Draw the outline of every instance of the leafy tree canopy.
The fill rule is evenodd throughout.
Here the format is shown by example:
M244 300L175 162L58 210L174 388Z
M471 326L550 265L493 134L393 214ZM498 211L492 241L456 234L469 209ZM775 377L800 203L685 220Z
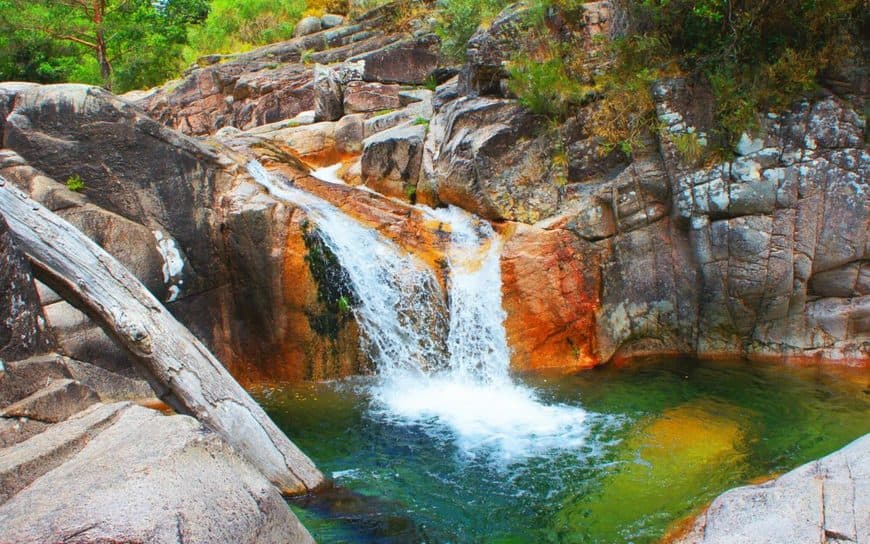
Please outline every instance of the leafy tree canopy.
M175 75L180 69L181 49L187 41L187 27L202 22L208 15L208 0L164 0L152 3L148 0L0 0L0 80L23 79L43 82L74 81L102 85L117 92L153 85Z

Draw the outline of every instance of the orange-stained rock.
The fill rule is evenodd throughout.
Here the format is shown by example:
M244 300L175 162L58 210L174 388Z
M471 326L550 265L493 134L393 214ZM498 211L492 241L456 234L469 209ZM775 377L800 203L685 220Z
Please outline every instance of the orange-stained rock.
M547 231L517 223L512 233L507 232L501 260L503 305L507 315L505 325L509 344L512 350L512 369L521 370L557 368L567 371L591 367L601 362L595 354L595 313L598 306L598 271L597 256L589 245L582 247L580 241L569 232L562 230Z
M329 202L364 225L373 228L405 250L413 254L427 264L444 284L443 264L446 260L445 251L450 238L449 233L443 226L427 217L421 210L410 205L367 190L324 182L312 177L303 177L294 181L297 186Z

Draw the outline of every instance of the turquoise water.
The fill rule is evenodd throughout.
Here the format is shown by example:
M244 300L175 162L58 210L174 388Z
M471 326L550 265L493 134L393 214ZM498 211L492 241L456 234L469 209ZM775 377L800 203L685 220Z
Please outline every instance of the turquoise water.
M639 361L626 368L601 368L570 376L526 375L515 378L537 392L540 402L585 408L585 440L573 438L569 449L532 450L526 455L504 456L497 446L463 449L457 440L456 430L436 420L405 422L390 417L371 395L373 377L320 384L292 384L259 388L254 394L281 428L335 481L337 487L291 504L294 510L320 543L359 542L639 543L658 542L672 524L696 512L718 494L737 485L785 471L836 450L870 430L870 387L867 372L830 373L815 369L744 362L708 362L685 359Z

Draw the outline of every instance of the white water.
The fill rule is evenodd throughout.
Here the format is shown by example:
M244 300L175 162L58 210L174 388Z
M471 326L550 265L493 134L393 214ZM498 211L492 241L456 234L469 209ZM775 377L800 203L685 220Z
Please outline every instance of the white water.
M326 182L335 184L346 185L343 179L338 176L338 172L343 165L341 162L332 165L316 169L311 172L311 176Z
M503 324L505 317L501 302L500 241L489 224L456 207L434 210L422 208L451 230L449 293L450 324L448 338L449 363L443 371L423 375L406 373L388 377L381 383L376 396L382 407L382 414L399 423L421 426L429 434L438 438L454 438L461 451L471 456L486 455L503 467L512 461L559 451L580 449L586 439L586 412L578 407L542 402L532 389L513 382L509 374L509 350Z
M258 163L252 161L247 167L252 176L274 195L306 209L325 243L338 258L361 302L352 309L380 378L372 390L375 414L401 425L417 426L434 438L454 440L461 451L471 456L484 455L506 466L511 460L562 450L578 450L586 439L585 412L582 408L542 402L532 389L514 383L509 374L509 351L503 325L505 315L501 305L500 242L490 225L455 207L442 210L422 209L450 230L449 267L449 292L446 306L439 285L430 270L372 229L365 228L325 201L276 180Z

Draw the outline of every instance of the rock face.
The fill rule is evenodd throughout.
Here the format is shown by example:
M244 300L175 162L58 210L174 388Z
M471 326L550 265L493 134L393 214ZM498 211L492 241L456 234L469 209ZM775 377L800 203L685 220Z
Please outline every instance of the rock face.
M802 106L786 116L765 120L765 137L738 150L740 154L731 162L700 169L684 166L671 139L692 124L690 113L677 113L693 103L682 81L657 88L660 120L677 120L663 137L662 153L637 157L619 172L574 183L569 179L559 211L535 226L543 237L549 231L569 232L581 263L597 263L599 271L596 288L594 358L600 361L646 353L684 353L705 356L741 356L787 358L820 358L864 365L870 351L870 330L867 326L868 294L863 278L868 256L866 243L870 209L868 202L868 155L862 144L863 125L857 115L834 98ZM548 319L552 330L563 330L581 316ZM514 318L519 322L543 317L529 305ZM533 252L536 237L526 238L520 253ZM535 289L528 288L521 296L536 301ZM506 281L506 292L517 288ZM518 360L529 359L521 349Z
M130 244L145 244L162 252L166 262L166 293L161 299L171 298L170 287L175 286L174 299L187 290L196 292L209 286L221 267L213 247L201 241L213 238L211 214L216 185L221 183L219 158L214 152L194 141L164 128L128 104L101 90L81 85L39 86L19 93L6 123L4 139L6 147L15 151L37 169L62 182L76 175L85 183L82 194L99 207L147 228L151 233L129 229L126 223L113 230L105 214L81 212L78 223L94 222L93 232L118 232L117 249ZM152 249L151 260L161 256Z
M29 264L23 255L17 248L4 220L0 216L0 360L13 360L48 351L54 346L54 337L46 327L45 320L33 282Z
M8 543L75 542L79 543L116 542L186 542L303 543L314 542L272 485L222 441L195 420L185 416L164 416L152 410L126 404L98 405L14 447L0 451L0 480L3 484L0 499L0 522L4 528L0 542Z
M535 137L537 123L514 100L463 97L443 105L431 120L424 154L422 192L435 196L436 202L456 205L488 219L505 219L532 223L556 213L560 200L560 185L564 184L553 165L551 143L546 135Z
M788 544L800 542L820 542L828 544L851 542L860 543L870 538L870 435L866 435L839 451L798 468L769 483L735 489L718 497L698 519L688 534L677 540L677 544L747 544L761 542L772 544Z
M361 173L363 181L370 187L385 195L414 200L423 154L423 146L426 130L425 126L416 126L401 126L378 133L364 140L361 162Z

